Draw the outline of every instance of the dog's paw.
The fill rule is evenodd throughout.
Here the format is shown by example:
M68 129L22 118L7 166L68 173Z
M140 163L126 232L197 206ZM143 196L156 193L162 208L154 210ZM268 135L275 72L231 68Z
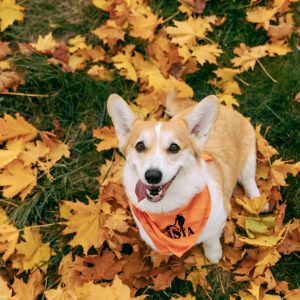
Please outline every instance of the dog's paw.
M215 252L205 253L206 258L213 264L216 264L221 260L222 256L222 251L217 251Z

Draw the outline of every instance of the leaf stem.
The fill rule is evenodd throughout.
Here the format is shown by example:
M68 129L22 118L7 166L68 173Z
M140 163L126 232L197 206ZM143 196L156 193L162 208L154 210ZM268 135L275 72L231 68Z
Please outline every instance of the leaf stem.
M260 61L258 58L257 60L256 60L262 69L269 78L275 83L279 82L271 76L271 75L266 69Z
M57 95L57 93L49 94L34 94L30 93L26 94L27 93L11 92L0 92L0 94L5 95L13 95L20 96L33 97L37 97L44 98Z

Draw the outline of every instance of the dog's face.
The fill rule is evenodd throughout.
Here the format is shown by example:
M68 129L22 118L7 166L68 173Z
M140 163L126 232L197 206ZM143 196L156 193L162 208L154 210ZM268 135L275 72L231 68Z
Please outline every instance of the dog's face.
M186 173L199 162L201 154L201 149L204 144L210 129L217 115L218 109L218 104L213 100L207 101L201 105L200 110L198 104L194 108L166 122L138 120L125 101L117 95L111 95L108 101L108 110L114 124L118 138L120 149L126 157L126 166L132 178L130 182L134 185L134 189L137 202L144 201L149 201L152 203L157 203L164 199L165 195L174 181L179 177Z

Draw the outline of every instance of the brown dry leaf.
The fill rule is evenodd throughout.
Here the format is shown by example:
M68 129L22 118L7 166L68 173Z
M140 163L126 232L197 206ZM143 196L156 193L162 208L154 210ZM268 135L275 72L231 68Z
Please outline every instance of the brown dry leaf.
M153 13L149 7L148 6L146 10L140 11L136 10L132 11L128 18L129 24L132 26L130 30L130 35L133 37L144 39L150 41L152 40L154 36L154 32L157 26L162 23L162 18L159 18L154 14Z
M36 300L41 293L43 292L44 288L43 284L42 283L43 276L39 270L35 270L34 272L29 275L29 278L27 283L26 283L21 279L15 278L12 287L15 293L14 297L11 299L15 300L19 300L28 299Z
M206 1L204 0L180 0L181 3L189 8L194 12L197 13L202 13L204 10L206 5Z
M103 213L102 206L101 202L96 203L90 199L88 199L89 201L87 205L79 201L75 202L68 201L64 201L64 204L68 206L72 210L72 214L64 223L67 227L63 230L63 234L75 233L75 237L68 243L74 247L80 245L83 247L84 253L87 253L90 247L94 246L95 248L99 248L108 237L106 232L103 227L106 218Z
M24 200L27 196L37 184L37 174L36 169L32 169L29 167L24 167L23 163L19 160L15 160L8 165L7 165L5 169L0 173L0 184L3 188L3 196L7 198L12 198L17 195L20 194L21 199Z
M217 62L216 58L220 56L223 52L220 48L218 44L211 44L207 45L196 45L192 50L192 56L196 57L197 60L199 64L203 66L205 63L206 62L213 64L217 64Z
M2 32L16 21L23 21L24 17L24 13L23 12L25 8L19 5L17 5L15 0L2 0L0 3L0 21L1 19L0 26L0 31Z
M17 113L15 118L7 114L5 114L3 118L0 119L0 142L6 141L13 138L18 137L22 137L25 141L29 141L35 138L38 132L38 130L29 123L21 116Z
M174 26L169 26L165 28L165 30L171 38L172 42L176 44L182 45L186 44L186 45L190 46L195 44L196 40L205 38L207 33L213 29L210 24L205 18L199 17L194 19L191 15L186 21L178 21L174 20Z
M106 43L111 47L115 46L116 42L120 40L124 40L125 33L121 27L117 25L115 21L113 20L107 20L105 23L96 29L91 32L96 35L99 39Z
M15 227L11 225L3 223L1 224L0 225L0 253L4 253L2 257L2 258L5 262L14 252L18 242L19 236L19 230Z
M247 11L247 20L248 22L257 23L259 24L267 30L268 30L270 24L270 20L272 20L272 19L277 12L278 9L277 8L273 8L269 9L263 6L257 6L259 7L252 8L248 10Z
M114 76L113 72L112 71L107 69L102 65L93 65L87 72L88 76L89 75L96 80L101 81L109 81L113 80Z
M52 31L45 36L43 38L40 34L36 43L31 43L30 45L36 50L44 54L52 54L54 51L56 46L56 42L53 37L52 35Z
M247 46L243 43L241 43L239 47L234 48L234 52L237 56L235 58L231 59L231 61L235 67L240 67L241 71L241 72L248 71L249 69L253 70L256 63L258 59L266 56L267 54L267 46L265 45L253 47L251 48Z
M100 152L106 150L119 147L118 146L118 141L116 136L115 129L112 127L103 127L101 128L93 129L93 137L97 138L101 140L102 140L97 146L97 151Z
M112 57L112 60L114 64L115 68L116 68L120 71L119 73L127 79L132 81L137 82L137 74L132 62L132 52L135 46L130 44L131 45L126 45L122 50L122 52L120 52L116 55Z
M1 60L5 59L8 55L12 54L12 51L10 47L8 45L10 44L7 42L0 42L0 60Z
M289 224L287 229L287 233L282 241L278 247L278 251L281 253L285 254L289 254L293 252L300 251L300 221L299 219L295 219Z
M100 195L99 194L100 200L100 201L107 202L112 202L112 201L116 203L122 207L126 209L128 208L129 204L123 185L119 183L110 182L108 185L104 186Z
M288 42L293 32L294 26L293 24L290 24L286 22L285 21L283 18L280 18L279 23L279 25L270 25L268 29L268 34L272 42L284 41Z
M11 300L12 298L12 291L8 286L7 282L3 279L2 278L1 276L0 279L0 299L3 300Z
M299 102L300 102L300 92L298 92L295 96L294 101Z
M25 82L21 76L15 72L11 71L1 71L0 74L0 91L2 92L6 92L10 89L11 89L15 92L20 84L24 84Z
M92 281L95 282L102 280L113 280L115 277L115 275L121 272L125 261L117 260L114 253L108 250L104 250L102 256L96 255L88 255L84 257L76 257L74 262L72 263L70 272L71 272L75 282L80 285L83 285L83 283Z
M54 253L52 249L50 248L48 243L44 244L42 241L42 236L36 228L25 227L24 230L23 238L26 242L21 242L16 246L17 254L16 258L13 261L13 267L19 269L19 272L31 270L34 267L40 267L44 272L47 268L47 264L46 264Z

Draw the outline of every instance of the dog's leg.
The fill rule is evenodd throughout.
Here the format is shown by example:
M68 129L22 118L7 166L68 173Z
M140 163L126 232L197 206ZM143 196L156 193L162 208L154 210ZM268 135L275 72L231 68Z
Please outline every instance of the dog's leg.
M215 264L219 262L222 257L223 252L222 251L222 247L220 241L219 235L215 236L217 237L213 237L206 240L202 243L204 251L205 256L211 263Z
M251 151L251 152L245 162L241 170L238 181L243 185L245 191L247 196L251 199L255 197L259 197L260 193L257 186L255 181L256 165L256 155L255 151Z
M243 166L241 170L240 175L238 180L242 185L248 198L252 199L256 197L260 197L260 193L255 180L256 166L256 150L254 149L255 150L251 151ZM268 202L262 211L268 211L269 207Z

